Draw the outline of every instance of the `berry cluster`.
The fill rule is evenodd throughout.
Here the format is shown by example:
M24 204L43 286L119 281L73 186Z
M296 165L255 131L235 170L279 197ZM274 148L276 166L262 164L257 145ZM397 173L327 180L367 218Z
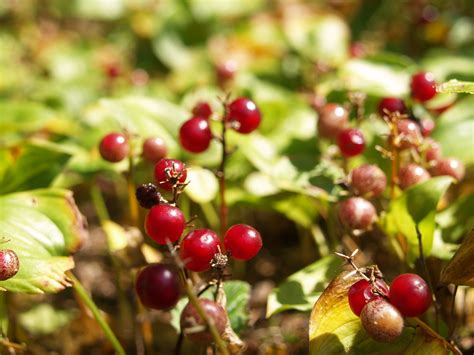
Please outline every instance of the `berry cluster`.
M13 277L18 273L19 269L19 260L17 254L13 250L9 249L2 249L0 252L0 281L4 281L9 279Z

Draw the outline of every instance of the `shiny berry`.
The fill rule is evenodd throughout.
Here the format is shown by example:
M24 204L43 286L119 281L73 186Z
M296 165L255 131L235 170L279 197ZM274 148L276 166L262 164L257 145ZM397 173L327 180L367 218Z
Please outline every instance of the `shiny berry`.
M386 177L384 172L378 167L375 165L365 164L356 168L351 172L350 176L351 182L351 186L355 193L359 195L366 196L377 197L381 195L384 191L386 187Z
M193 107L192 112L192 113L194 116L198 116L207 119L211 116L212 112L212 109L208 102L199 102Z
M338 146L342 154L346 157L351 157L356 156L362 153L365 148L365 140L363 135L361 131L354 128L349 128L351 129L346 129L342 131L339 135L338 140Z
M350 307L354 314L359 316L364 306L368 303L374 300L383 296L388 296L389 289L385 282L381 280L376 280L376 284L378 288L382 295L378 294L370 282L364 279L362 279L355 283L351 286L348 292L348 299Z
M255 103L251 100L244 97L240 97L229 104L227 116L226 120L231 122L233 128L240 133L246 134L251 132L258 128L260 124L261 120L261 114L258 108Z
M211 267L211 262L215 254L219 253L220 240L216 233L208 229L196 229L186 235L181 242L180 247L180 257L183 261L186 268L192 271L199 272L207 270Z
M165 310L175 306L179 299L181 294L181 284L177 268L173 265L169 264L158 263L156 264L150 264L140 271L137 277L135 286L136 292L142 304L146 307L161 310Z
M381 116L385 116L386 114L385 110L386 111L390 113L398 112L401 114L407 113L407 109L405 104L403 100L399 98L393 97L384 97L379 103L378 107L378 111Z
M428 285L423 278L415 274L409 273L398 275L393 281L392 281L389 294L390 303L398 309L403 316L410 317L416 317L424 313L430 306L432 299L431 293Z
M200 343L210 343L214 341L211 333L206 327L206 323L199 314L194 306L189 302L182 311L180 319L180 326L183 333L189 340ZM221 305L216 302L206 299L199 299L200 304L208 318L212 320L220 336L223 334L225 330L227 322L227 317L226 312ZM200 326L203 330L198 330Z
M458 181L462 180L465 174L465 167L463 163L457 159L453 158L445 158L437 161L435 167L431 170L435 176L450 176Z
M340 202L338 209L338 215L341 223L352 230L365 230L369 229L376 219L376 211L374 207L370 202L363 198L359 197L352 197Z
M0 252L0 281L4 281L11 278L17 274L19 270L19 260L17 254L13 250L9 249L2 249Z
M196 116L186 121L181 127L179 132L179 136L180 142L183 148L190 152L195 153L199 153L203 152L208 149L212 139L212 132L211 132L208 120L205 118Z
M170 205L162 204L152 206L147 216L145 222L145 228L148 235L159 244L163 245L169 243L167 242L174 243L179 239L185 228L185 219L183 213L179 208Z
M181 161L173 159L162 159L155 165L154 172L155 179L158 184L158 186L166 190L172 190L173 186L177 184L184 184L186 180L187 175L187 171L185 165Z
M442 149L441 145L437 142L429 138L428 137L425 141L425 142L427 146L425 152L425 157L427 162L438 160L441 158L442 153Z
M422 119L419 124L420 126L421 133L423 137L427 137L430 136L435 127L435 122L430 118L424 118L426 119Z
M230 227L226 232L224 238L224 243L226 250L230 252L232 257L239 260L248 260L257 255L262 246L262 240L259 232L249 225L243 224L237 224Z
M421 102L427 101L433 98L436 94L436 88L435 86L436 84L433 73L420 72L412 76L411 83L411 94L413 98Z
M392 304L381 298L379 298L367 303L363 309L360 316L361 322L363 327L370 336L375 340L381 342L394 342L402 333L404 324L402 316L398 310Z
M144 159L152 163L156 163L167 155L167 147L165 142L162 138L156 137L147 138L143 143L142 154Z
M409 187L420 183L429 180L431 176L426 169L414 163L410 163L400 168L399 173L399 186L403 191Z
M333 103L328 103L322 107L319 111L318 120L318 135L321 137L331 139L336 139L343 130L347 127L348 121L349 116L347 110L343 107L337 104Z
M417 123L411 120L407 119L401 119L397 123L398 134L400 138L400 149L407 149L412 147L416 147L420 145L422 141L422 136L419 127Z
M110 133L103 137L100 143L99 148L100 153L103 159L112 162L119 162L128 156L129 150L129 146L127 138L123 134L117 133Z
M135 194L138 201L140 205L144 208L149 209L155 205L159 204L161 200L161 196L158 190L157 186L151 183L145 183L147 184L142 184L137 187Z

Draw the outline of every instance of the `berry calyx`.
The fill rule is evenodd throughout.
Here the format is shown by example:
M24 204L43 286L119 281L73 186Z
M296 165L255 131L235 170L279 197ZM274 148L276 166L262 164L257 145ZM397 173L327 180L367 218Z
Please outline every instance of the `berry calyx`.
M426 169L423 168L423 167L413 163L410 163L400 168L399 173L399 187L403 190L409 187L420 183L429 180L431 176Z
M182 311L180 319L180 326L183 333L189 340L200 343L211 343L213 339L212 335L206 327L206 323L199 314L194 306L189 302ZM226 312L221 305L216 302L206 299L199 299L200 304L208 318L212 320L220 336L223 334L226 328L227 318ZM199 326L203 330L198 330Z
M167 242L173 243L177 241L183 232L185 227L185 218L182 212L179 208L170 205L160 204L152 207L146 216L145 225L145 230L150 237L159 244L163 245L169 243Z
M159 263L148 265L140 271L137 277L135 286L136 292L141 302L146 307L161 310L165 310L174 307L180 298L181 292L181 285L178 271L175 266L168 264Z
M363 135L361 131L354 128L349 128L351 129L346 129L342 131L339 135L338 140L338 146L342 154L346 157L351 157L356 156L362 153L365 148L365 140Z
M396 307L403 316L410 317L417 317L426 311L431 304L432 299L430 290L425 280L416 274L406 273L398 276L392 281L389 293L389 299L391 304Z
M237 224L230 227L226 232L224 238L224 244L227 251L229 251L234 258L240 260L248 260L257 255L263 244L260 233L257 230L250 226L245 224Z
M350 307L354 314L360 317L362 310L366 304L378 298L382 298L382 296L388 296L389 291L388 287L384 281L380 280L375 281L378 290L382 292L382 294L378 293L370 282L364 279L362 279L355 283L351 286L348 292L348 299Z
M257 106L253 101L249 99L244 97L240 97L230 103L227 114L226 121L231 122L232 128L240 133L247 134L257 129L260 124L261 120L261 114Z
M402 119L397 122L397 126L398 132L400 138L399 149L406 149L419 146L422 141L422 136L419 127L416 122L408 119Z
M180 142L183 148L190 152L195 153L200 153L208 149L209 146L212 139L212 132L211 132L208 120L205 118L196 116L186 121L181 127L179 132L179 136Z
M419 72L412 76L411 81L411 94L413 98L421 102L427 101L433 98L436 94L436 86L435 88L436 83L433 74L428 72Z
M384 116L387 114L386 111L389 113L399 112L401 114L407 113L407 109L405 104L403 100L399 98L393 97L385 97L379 102L378 109L380 116Z
M158 186L166 190L172 190L174 186L185 183L187 176L187 171L183 162L173 159L162 159L155 165L154 172L155 179L158 184Z
M129 147L128 140L123 134L119 133L110 133L103 137L99 145L99 151L103 159L112 162L119 162L123 160L128 155L129 151Z
M18 273L19 269L19 260L17 254L13 250L9 249L2 249L0 252L0 281L4 281L9 279L13 277Z
M180 246L180 257L183 261L186 268L192 271L199 272L207 270L211 267L211 263L215 255L219 252L220 240L216 233L208 229L199 229L189 232L182 240Z
M380 168L375 165L368 164L364 164L354 169L350 174L351 186L355 193L359 195L377 197L381 195L384 191L386 187L386 177L384 173Z
M151 137L146 139L143 143L142 150L142 154L144 159L152 163L156 163L167 155L167 147L165 142L162 138L158 137Z
M161 202L161 196L158 190L157 186L151 183L145 183L147 184L142 184L138 186L136 190L135 195L140 205L144 208L149 209Z
M333 103L328 103L322 107L319 111L318 121L317 125L318 131L319 136L330 139L336 139L342 131L347 127L349 114L345 108L337 104Z
M202 102L199 102L194 106L192 110L192 114L195 116L198 116L207 119L211 116L212 112L212 109L209 103L200 101Z
M381 342L394 342L402 333L404 324L402 316L397 308L382 298L378 298L366 304L362 310L360 317L362 325L368 334L375 340Z
M338 215L341 223L352 230L365 230L369 229L376 219L376 211L374 207L370 202L363 198L359 197L352 197L340 202L338 209Z
M465 174L465 167L463 163L459 160L454 158L445 158L437 161L432 171L435 176L450 176L458 181L462 180Z

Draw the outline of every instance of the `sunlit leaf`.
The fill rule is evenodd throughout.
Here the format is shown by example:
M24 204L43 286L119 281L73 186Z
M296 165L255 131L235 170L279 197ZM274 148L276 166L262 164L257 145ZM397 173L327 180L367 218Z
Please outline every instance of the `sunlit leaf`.
M212 171L196 166L192 166L187 169L187 180L189 183L186 187L185 192L192 200L198 203L204 203L212 201L216 196L219 190L219 186L218 181L215 175Z
M460 81L454 79L447 82L437 85L436 89L438 92L445 93L465 93L474 94L474 83L470 82Z

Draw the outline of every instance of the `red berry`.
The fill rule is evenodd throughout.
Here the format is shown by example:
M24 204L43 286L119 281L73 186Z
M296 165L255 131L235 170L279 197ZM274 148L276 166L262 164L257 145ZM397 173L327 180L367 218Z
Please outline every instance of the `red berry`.
M397 308L382 298L380 298L368 303L363 309L360 316L361 322L363 327L370 336L375 340L381 342L393 342L402 334L404 324L402 316Z
M169 309L176 305L180 297L181 291L181 285L179 275L176 267L170 264L165 264L159 263L157 264L150 264L140 271L137 277L135 288L141 302L145 307L161 310Z
M181 313L180 322L181 330L186 337L192 341L202 343L211 343L213 339L212 335L208 329L205 322L191 303L188 303ZM218 333L222 335L225 330L227 322L227 317L226 312L221 305L216 302L206 299L199 299L199 302L207 316L209 318L213 321ZM196 331L196 327L201 327L202 330Z
M211 116L212 112L212 109L210 105L206 102L199 102L193 107L192 112L192 113L194 116L198 116L207 119Z
M0 250L0 281L4 281L11 278L17 274L19 270L19 260L17 254L13 250L9 249Z
M105 66L105 72L108 78L111 79L116 79L121 73L121 69L119 64L115 63L110 63Z
M318 121L318 132L319 136L330 139L336 139L342 131L346 128L348 121L348 114L347 110L343 107L337 104L333 103L328 103L319 110Z
M419 127L416 122L408 119L402 119L397 122L397 126L399 137L401 138L400 143L400 149L407 149L413 147L419 146L422 141L422 136Z
M423 167L413 163L410 163L400 168L399 173L399 185L402 190L404 190L411 186L415 185L428 180L432 177Z
M221 63L216 66L216 71L217 79L220 86L224 85L228 82L233 79L238 69L238 67L237 63L233 60L225 60L227 61Z
M339 218L342 224L349 228L353 230L366 230L370 228L376 218L376 211L373 205L368 201L363 198L359 197L352 197L342 201L339 205L338 212Z
M172 243L176 242L180 237L184 230L185 224L185 219L182 211L178 208L170 205L160 204L161 205L156 205L151 208L146 218L145 224L145 228L148 235L159 244L163 245L169 242Z
M432 119L428 118L427 118L420 120L420 127L421 133L423 137L427 137L430 136L435 127L435 123Z
M365 164L358 167L351 172L351 186L355 193L363 196L368 195L375 197L380 196L384 191L386 187L386 177L383 171L375 165Z
M453 158L445 158L437 161L435 166L433 169L433 174L436 176L450 176L458 181L462 180L465 174L465 168L463 163L457 159Z
M181 161L173 159L162 159L155 165L154 172L155 180L160 187L166 190L172 190L173 186L177 184L184 184L186 180L187 176L187 171L185 165Z
M358 315L359 317L362 310L366 304L378 298L383 297L377 293L370 282L364 279L362 279L355 283L351 286L348 292L348 299L350 307L354 314ZM376 284L378 288L384 296L388 296L389 289L385 282L381 280L376 280Z
M425 139L425 143L427 143L427 147L425 153L425 157L428 162L437 160L441 159L442 149L441 145L437 142L429 138Z
M255 103L251 100L244 97L240 97L235 100L230 104L228 108L228 112L226 120L232 123L233 128L240 133L246 134L251 132L258 128L260 124L261 120L261 114L258 108Z
M366 50L365 45L361 42L353 42L350 46L349 50L350 52L350 56L353 58L360 58L365 56L367 51Z
M181 144L183 148L190 152L195 153L200 153L208 149L209 146L212 139L212 135L209 124L208 120L202 117L193 117L185 122L181 127L179 132L179 136Z
M385 116L386 115L385 111L387 111L391 113L398 112L401 114L407 113L407 109L405 104L403 100L399 98L393 97L384 97L379 103L378 107L378 111L381 116Z
M185 236L181 242L180 247L180 258L184 262L187 269L197 272L208 270L211 266L210 264L213 258L219 251L220 240L216 233L208 229L198 229L192 231Z
M365 140L363 135L361 131L354 128L349 128L351 129L346 129L342 131L339 135L338 140L338 146L342 154L346 157L352 157L361 154L365 148Z
M142 151L143 157L146 160L153 163L156 163L167 155L167 147L165 142L162 138L156 137L152 137L146 139L143 143Z
M257 255L262 246L262 240L259 232L249 225L243 224L235 224L226 231L224 238L224 243L225 247L235 259L242 260L248 260Z
M416 274L406 273L398 276L392 281L389 293L389 297L390 303L398 309L403 316L410 317L417 317L426 311L430 306L432 299L430 290L425 280Z
M103 137L100 143L99 148L100 153L103 159L112 162L118 162L122 160L128 156L129 150L129 146L127 138L123 134L117 133L110 133Z
M413 98L419 101L424 102L429 100L433 98L436 94L436 88L435 86L436 84L433 73L420 72L412 76L411 83L411 94Z

